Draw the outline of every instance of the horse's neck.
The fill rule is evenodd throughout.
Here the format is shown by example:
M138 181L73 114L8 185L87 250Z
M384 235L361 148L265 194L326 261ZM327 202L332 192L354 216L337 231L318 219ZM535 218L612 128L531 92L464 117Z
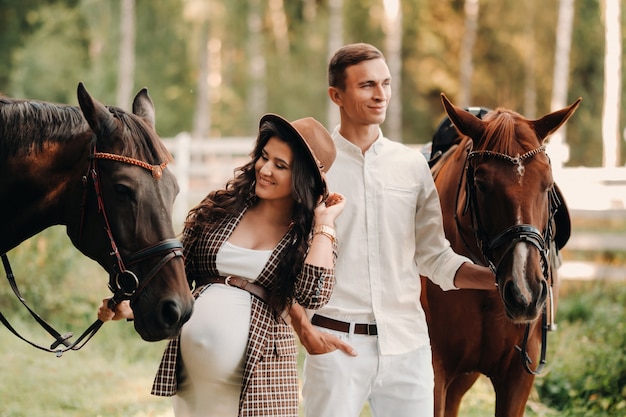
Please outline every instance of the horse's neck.
M87 172L88 143L91 134L85 133L69 140L44 142L41 149L33 142L30 152L20 152L10 156L4 155L0 164L0 200L6 203L0 206L0 229L3 233L0 237L0 253L6 252L32 236L53 225L68 223L69 219L80 216L83 185L82 178Z

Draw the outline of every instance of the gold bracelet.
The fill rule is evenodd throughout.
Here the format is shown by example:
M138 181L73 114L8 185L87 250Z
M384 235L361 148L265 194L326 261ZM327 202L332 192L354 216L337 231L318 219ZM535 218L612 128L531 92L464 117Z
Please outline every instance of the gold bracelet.
M316 234L321 234L329 238L333 244L335 243L336 239L336 232L334 228L330 226L326 225L319 225L314 227L313 232L313 236L318 235Z

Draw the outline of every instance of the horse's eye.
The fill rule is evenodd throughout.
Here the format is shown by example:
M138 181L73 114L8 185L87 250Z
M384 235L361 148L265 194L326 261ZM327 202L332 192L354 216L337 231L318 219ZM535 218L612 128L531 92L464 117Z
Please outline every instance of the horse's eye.
M487 187L485 183L477 180L475 183L476 187L481 193L485 193L487 191Z
M132 189L129 187L125 185L121 184L114 184L114 189L117 195L121 197L128 198L132 198L134 194Z

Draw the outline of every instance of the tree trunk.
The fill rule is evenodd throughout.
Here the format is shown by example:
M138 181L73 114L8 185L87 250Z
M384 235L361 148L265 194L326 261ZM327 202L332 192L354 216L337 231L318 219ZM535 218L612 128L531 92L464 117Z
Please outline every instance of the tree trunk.
M273 33L277 51L279 56L286 56L289 52L289 43L287 21L286 13L285 13L283 0L269 0L270 20L271 18Z
M464 11L465 9L465 28L460 57L460 79L458 103L463 107L467 107L471 105L471 87L473 71L473 48L475 41L478 28L479 4L479 0L465 0Z
M402 102L401 98L402 72L402 13L400 0L387 0L384 2L386 19L385 20L385 28L386 36L385 41L386 47L385 55L390 70L392 81L392 93L385 124L386 128L386 136L394 140L402 142Z
M247 22L248 26L247 43L247 51L250 62L249 66L250 86L247 103L249 118L250 132L256 132L258 128L258 118L264 113L267 106L267 93L265 85L266 75L266 60L263 51L262 22L260 0L248 0L249 5Z
M203 139L208 137L210 132L211 118L210 99L208 77L209 79L209 31L210 25L208 18L198 22L199 27L198 46L198 75L196 83L196 102L192 135L194 139Z
M556 39L555 60L553 76L553 88L551 102L551 112L560 109L567 105L567 98L569 74L569 68L573 21L574 17L574 0L560 0L559 5L558 20L556 34ZM561 126L560 129L551 136L547 145L548 150L552 163L553 169L560 169L569 159L569 147L566 142L566 126Z
M135 63L135 0L120 0L120 42L118 68L118 79L116 97L116 103L118 107L128 110L130 110L132 96L133 92Z
M620 2L615 0L604 0L605 40L604 79L604 93L602 123L603 153L603 167L617 167L620 163L620 144L619 125L621 82L621 53L622 45L621 41L620 18L621 13Z
M328 46L329 60L334 54L343 44L343 0L328 0L329 14L329 27ZM327 124L327 128L332 132L339 123L340 121L339 112L337 106L328 97Z
M536 118L537 110L536 63L536 58L535 23L536 10L540 10L536 7L536 2L528 1L525 5L526 14L530 17L529 23L525 26L525 36L527 40L525 52L525 63L524 102L524 116L530 119Z

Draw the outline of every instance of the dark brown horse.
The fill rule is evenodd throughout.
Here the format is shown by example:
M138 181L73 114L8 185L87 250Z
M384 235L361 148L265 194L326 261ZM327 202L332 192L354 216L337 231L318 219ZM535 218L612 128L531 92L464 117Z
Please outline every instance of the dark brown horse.
M182 256L182 245L175 237L171 218L173 204L178 191L176 179L166 166L171 157L154 130L155 112L146 89L141 90L134 99L132 114L115 107L106 107L91 97L81 83L77 92L80 107L0 97L0 255L5 253L30 237L53 225L64 225L72 242L82 253L98 262L110 275L109 285L116 300L130 299L135 318L134 326L144 340L155 341L174 336L191 314L193 301L186 279Z
M568 107L535 120L529 120L515 112L500 108L485 115L482 120L467 111L453 105L442 94L442 100L449 118L460 134L456 145L434 167L435 181L441 200L445 233L454 250L478 263L491 267L496 276L497 291L464 290L443 292L428 280L423 280L422 300L427 316L432 344L435 375L435 416L457 416L462 397L482 373L492 381L496 397L495 416L522 416L535 377L545 362L546 331L552 326L557 303L558 285L556 270L558 250L569 239L569 217L553 179L549 159L545 152L544 140L568 120L579 104L580 99Z

